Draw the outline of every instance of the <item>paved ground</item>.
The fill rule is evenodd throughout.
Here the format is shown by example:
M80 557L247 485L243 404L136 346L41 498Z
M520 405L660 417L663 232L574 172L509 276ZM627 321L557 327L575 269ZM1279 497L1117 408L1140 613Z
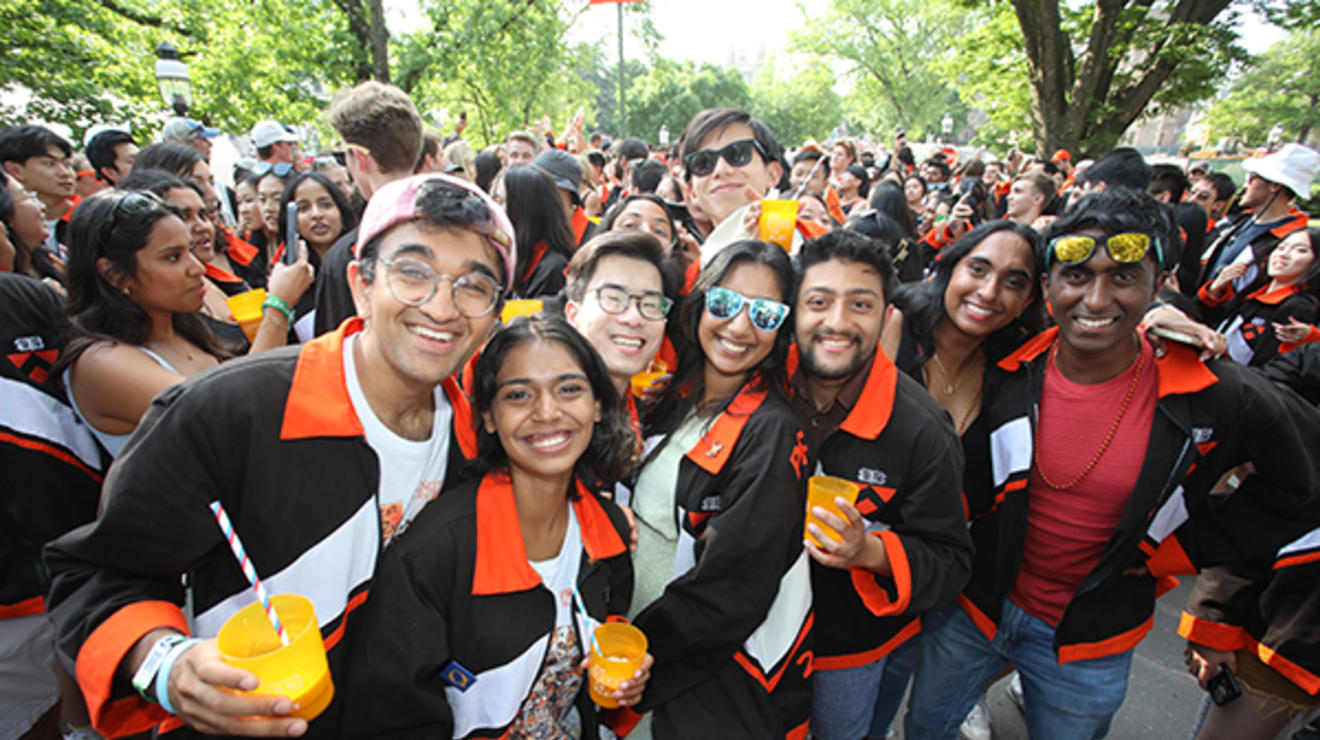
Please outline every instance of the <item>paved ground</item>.
M1184 642L1176 633L1180 611L1186 603L1192 579L1184 578L1181 586L1157 601L1154 629L1138 647L1133 663L1126 700L1115 717L1108 737L1115 740L1185 740L1195 721L1202 692L1185 668L1182 654ZM990 688L990 704L994 740L1027 740L1026 728L1021 714L1005 695L1006 678ZM904 710L899 713L897 738L902 738L901 720Z

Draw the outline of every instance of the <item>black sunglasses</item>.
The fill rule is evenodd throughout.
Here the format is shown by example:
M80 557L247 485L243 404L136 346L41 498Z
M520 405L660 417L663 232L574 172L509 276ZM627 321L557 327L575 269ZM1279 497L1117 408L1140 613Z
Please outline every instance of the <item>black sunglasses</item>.
M119 195L108 217L101 224L98 232L99 236L97 247L102 248L107 244L109 235L118 224L122 216L140 214L157 209L165 211L169 210L163 201L152 192L131 190Z
M735 141L718 150L704 149L686 155L683 160L690 175L699 177L709 175L715 168L721 157L731 166L738 167L746 165L751 161L754 152L759 153L763 160L769 159L763 147L753 138Z

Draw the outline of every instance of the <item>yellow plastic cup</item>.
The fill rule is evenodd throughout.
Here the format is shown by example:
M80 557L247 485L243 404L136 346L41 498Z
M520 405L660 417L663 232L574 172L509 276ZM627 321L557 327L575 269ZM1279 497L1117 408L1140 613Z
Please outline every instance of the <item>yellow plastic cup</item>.
M860 489L858 485L845 479L823 475L809 477L806 518L804 524L804 538L810 538L818 547L822 543L810 533L806 526L814 522L824 532L833 539L838 540L837 532L812 513L814 507L819 506L840 517L846 519L834 500L837 497L842 497L850 503L855 505Z
M594 646L589 657L589 696L596 704L607 709L617 708L620 704L612 695L624 681L632 678L643 662L648 646L647 637L633 625L621 622L610 622L598 626L594 631Z
M256 674L261 680L260 685L248 694L287 696L293 703L293 715L310 721L326 709L335 695L318 621L311 601L301 595L280 594L270 598L291 642L286 646L282 645L259 602L251 604L232 615L221 628L217 636L217 645L226 663Z
M630 380L631 390L635 397L642 398L646 389L650 387L659 378L669 372L669 368L665 362L657 359L652 361L645 370L634 375Z
M517 299L507 301L505 304L501 314L501 321L506 324L510 322L515 318L519 316L529 316L541 312L543 308L543 301L539 299Z
M799 202L795 200L762 200L761 205L761 215L758 225L758 240L778 244L787 251L791 251L793 236L796 226Z
M266 297L266 291L262 287L227 297L226 304L233 317L238 323L249 342L254 341L257 332L264 317L262 305Z

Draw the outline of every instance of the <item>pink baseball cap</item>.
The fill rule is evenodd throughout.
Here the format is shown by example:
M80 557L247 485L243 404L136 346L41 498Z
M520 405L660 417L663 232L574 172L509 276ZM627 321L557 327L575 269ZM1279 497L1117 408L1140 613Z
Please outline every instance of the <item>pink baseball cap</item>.
M359 258L365 245L397 224L426 218L417 208L419 199L431 188L441 185L466 191L480 199L490 213L490 219L455 225L482 234L497 250L505 262L505 291L512 287L516 253L513 227L502 208L486 193L470 182L443 174L427 173L388 183L375 192L368 203L359 225L355 256Z

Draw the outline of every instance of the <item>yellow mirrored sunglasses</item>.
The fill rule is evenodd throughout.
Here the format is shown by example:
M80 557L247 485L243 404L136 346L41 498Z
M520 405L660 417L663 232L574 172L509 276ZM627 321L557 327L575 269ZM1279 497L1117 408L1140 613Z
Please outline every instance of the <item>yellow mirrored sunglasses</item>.
M1047 251L1047 264L1056 257L1062 264L1072 265L1081 264L1090 259L1098 245L1102 245L1113 261L1120 263L1135 263L1146 257L1153 245L1157 264L1162 263L1162 252L1158 239L1147 234L1136 232L1122 232L1103 237L1081 234L1068 235L1057 237L1051 240Z

